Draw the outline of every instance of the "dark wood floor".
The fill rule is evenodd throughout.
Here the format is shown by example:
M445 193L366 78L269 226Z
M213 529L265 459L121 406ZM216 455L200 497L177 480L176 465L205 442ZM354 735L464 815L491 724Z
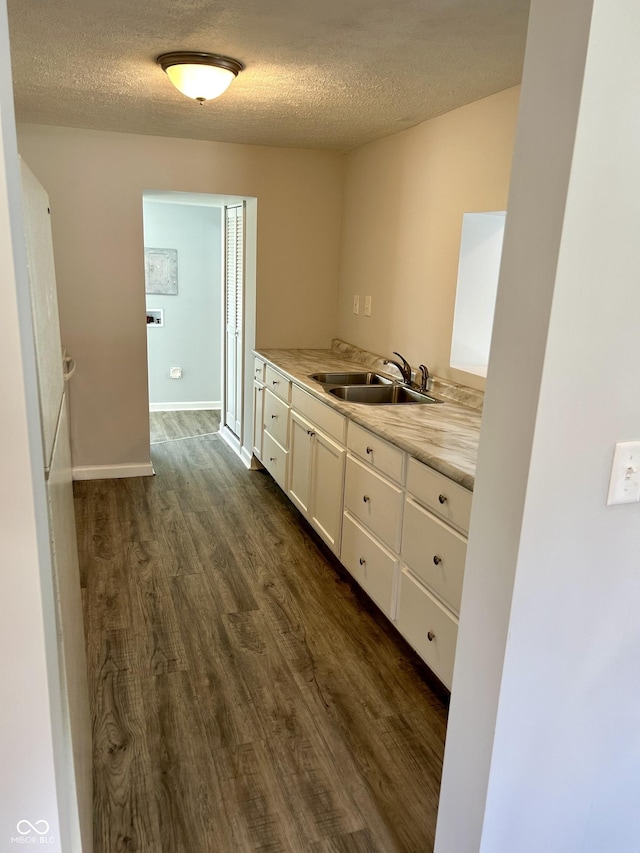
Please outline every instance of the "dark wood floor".
M150 439L152 444L202 435L209 435L218 432L220 424L220 412L216 410L198 410L194 411L184 411L150 412Z
M446 698L421 663L311 533L267 473L247 471L218 436L160 443L152 451L157 477L75 483L94 736L95 852L144 851L151 853L238 853L245 851L336 853L426 853L432 850L447 711Z

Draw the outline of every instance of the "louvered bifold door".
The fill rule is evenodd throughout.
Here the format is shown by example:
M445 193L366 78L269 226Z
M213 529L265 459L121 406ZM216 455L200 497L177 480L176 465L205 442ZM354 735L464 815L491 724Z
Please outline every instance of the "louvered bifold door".
M243 369L243 324L244 308L243 304L244 240L244 205L225 207L225 291L226 313L226 345L225 349L226 369L226 406L225 423L237 436L241 436Z

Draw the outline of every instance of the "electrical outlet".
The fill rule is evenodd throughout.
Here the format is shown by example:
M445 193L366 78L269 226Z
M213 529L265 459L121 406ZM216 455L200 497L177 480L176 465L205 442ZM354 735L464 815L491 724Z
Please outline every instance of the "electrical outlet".
M365 316L371 316L372 301L372 297L369 295L370 296L365 296L364 311Z
M169 371L169 377L172 379L182 379L182 367L171 367Z
M358 313L359 315L359 295L354 295L353 300L353 313L357 315Z

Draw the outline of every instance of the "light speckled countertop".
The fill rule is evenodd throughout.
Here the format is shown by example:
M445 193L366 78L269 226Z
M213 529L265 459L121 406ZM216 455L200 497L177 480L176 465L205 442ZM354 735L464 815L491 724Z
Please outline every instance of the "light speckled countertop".
M448 399L442 404L420 405L367 405L345 402L328 393L321 384L308 377L315 372L352 372L358 369L394 374L394 367L383 366L379 358L344 345L343 352L336 349L334 341L334 350L294 349L268 349L256 350L256 354L274 366L316 397L355 422L377 434L468 489L473 489L481 418L481 411ZM461 396L476 405L480 395L458 386L451 386L446 389L436 381L432 394L443 398L443 392L459 391Z

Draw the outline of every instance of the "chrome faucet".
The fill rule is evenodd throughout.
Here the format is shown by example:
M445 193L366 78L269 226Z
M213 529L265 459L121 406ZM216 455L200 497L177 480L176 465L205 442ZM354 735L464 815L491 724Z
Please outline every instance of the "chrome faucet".
M425 364L420 364L419 369L421 373L420 391L426 393L429 389L429 383L430 375L428 369Z
M410 385L412 376L412 370L411 366L405 358L399 353L394 351L393 354L397 356L402 363L394 360L389 360L385 359L383 363L386 365L391 364L397 367L401 374L405 384Z

